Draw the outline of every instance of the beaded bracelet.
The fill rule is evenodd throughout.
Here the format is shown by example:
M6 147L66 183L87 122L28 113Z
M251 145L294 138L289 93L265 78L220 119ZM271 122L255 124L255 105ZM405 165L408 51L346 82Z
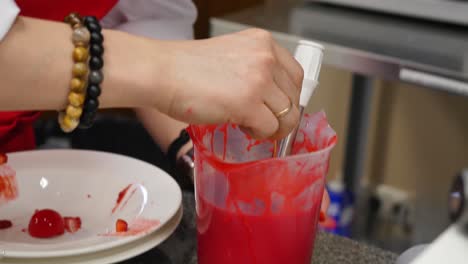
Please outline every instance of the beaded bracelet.
M67 23L70 24L73 30L72 41L74 45L73 56L72 55L74 63L72 70L72 75L73 77L70 82L70 91L68 95L68 104L65 111L60 111L59 114L58 121L62 130L67 133L72 132L79 125L81 116L83 112L83 104L85 100L86 89L86 80L88 73L88 66L87 64L89 53L87 48L90 41L90 34L87 28L83 26L81 18L77 13L72 13L63 20Z
M86 16L83 20L84 24L90 32L90 52L89 67L90 71L88 81L87 94L85 100L83 114L80 120L80 127L85 129L91 127L93 123L99 106L99 102L98 98L101 93L100 85L103 79L103 75L101 70L103 66L103 54L104 50L103 43L104 38L101 32L101 27L97 18L93 16Z

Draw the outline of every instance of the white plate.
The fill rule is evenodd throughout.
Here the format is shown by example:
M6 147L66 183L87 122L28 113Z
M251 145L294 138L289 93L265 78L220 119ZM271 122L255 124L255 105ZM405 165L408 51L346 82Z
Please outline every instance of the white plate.
M104 264L115 263L126 260L139 255L157 246L167 239L175 230L182 219L183 213L182 206L174 217L158 231L146 237L131 243L110 249L93 253L76 256L57 258L24 259L10 258L0 259L0 264L65 264L63 263L72 264Z
M120 155L91 151L65 150L41 150L9 154L9 164L16 170L20 195L18 199L0 207L0 218L12 220L14 225L11 229L0 230L0 250L5 258L31 258L60 257L91 253L116 247L140 239L157 230L171 219L180 207L182 199L181 190L173 178L160 169L142 161ZM76 233L49 239L36 239L21 230L27 228L29 220L35 209L53 208L64 216L80 216L82 221L82 229ZM160 221L159 225L151 224L143 231L130 236L106 236L105 234L115 229L115 223L118 218L126 220L132 229L132 222L136 220ZM128 184L133 184L114 214L112 212L119 194Z

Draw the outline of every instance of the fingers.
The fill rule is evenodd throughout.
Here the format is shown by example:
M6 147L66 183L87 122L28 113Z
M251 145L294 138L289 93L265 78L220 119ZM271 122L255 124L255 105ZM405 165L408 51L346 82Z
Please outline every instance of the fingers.
M240 32L241 34L258 39L267 40L272 48L276 58L277 58L280 65L288 74L290 78L294 83L296 88L300 90L301 88L304 74L301 66L295 59L289 51L277 43L273 38L271 33L267 31L262 29L250 29Z
M299 119L299 110L298 108L303 76L302 68L299 64L288 51L276 43L273 39L271 33L263 30L254 29L248 30L243 33L252 37L257 41L263 43L262 48L264 57L269 58L268 63L264 69L270 72L269 77L266 72L262 72L268 81L264 83L262 95L264 98L264 103L270 110L277 120L278 129L272 134L266 136L271 139L279 139L284 137L297 126ZM291 109L279 118L277 114L289 108Z
M222 70L221 73L230 73L226 79L232 80L228 82L229 89L223 90L230 96L221 104L228 106L225 119L241 126L244 131L259 139L278 139L283 138L298 125L299 117L299 99L302 85L303 73L302 68L289 52L275 42L270 32L260 29L251 29L230 36L229 43L223 44L231 47L224 65L231 66L232 71ZM204 85L204 89L212 85ZM213 92L221 94L217 89ZM204 103L201 107L205 108ZM224 97L223 93L220 98Z
M299 105L300 91L296 86L290 77L284 69L280 67L276 67L274 74L274 80L276 84L283 92L283 93L287 95L287 97L291 99L291 102L297 106Z
M321 213L322 211L325 215L328 210L328 208L330 204L330 198L327 190L325 188L323 195L321 206Z
M286 49L275 42L273 42L273 47L274 51L279 63L287 74L294 85L294 87L298 89L300 94L304 74L303 70L301 66L291 54Z
M251 113L244 123L245 125L241 127L243 131L249 134L253 137L259 139L265 139L270 137L278 131L279 123L277 119L274 115L272 111L264 104L263 104L258 107L256 111Z
M272 43L274 53L277 60L277 66L274 71L274 76L275 82L282 92L290 99L293 104L293 108L290 113L282 118L279 118L279 129L273 137L275 139L279 139L285 137L293 129L297 126L300 118L300 113L298 109L303 77L303 71L301 66L287 50L274 41ZM278 113L277 110L272 109L274 113Z
M265 105L269 108L273 115L277 119L278 125L278 129L269 137L272 139L278 139L283 138L298 124L299 118L299 111L297 105L292 102L282 89L275 85L265 96ZM278 82L286 82L288 81L283 79Z

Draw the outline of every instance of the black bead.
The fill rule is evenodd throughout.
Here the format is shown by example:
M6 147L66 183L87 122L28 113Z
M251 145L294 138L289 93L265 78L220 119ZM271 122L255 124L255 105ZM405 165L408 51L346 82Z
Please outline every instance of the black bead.
M102 57L92 56L89 61L89 66L91 70L100 70L103 66L103 59L101 58Z
M100 32L102 28L101 27L98 23L95 23L91 22L93 23L88 23L86 26L90 32Z
M101 88L98 86L100 85L90 84L87 89L87 95L91 98L98 98L100 96L101 92Z
M101 71L97 71L91 70L88 76L88 83L91 84L100 84L103 80L103 75Z
M91 32L90 37L90 43L93 44L102 44L104 39L103 40L103 35L101 33L97 32Z
M84 24L87 25L90 23L97 23L99 22L97 18L94 16L85 16L83 19Z
M93 124L94 116L86 115L88 116L82 116L82 119L81 117L79 127L82 129L89 129Z
M80 119L80 123L83 122L83 123L87 121L90 121L92 117L92 113L87 111L83 112L83 113Z
M99 101L95 99L90 99L85 102L85 106L84 107L86 112L96 112L99 106Z
M98 44L92 44L90 47L90 54L93 56L102 56L104 52L104 49L102 45Z
M88 129L92 127L90 126L89 126L87 122L86 124L82 121L80 121L79 128L82 129Z
M97 111L98 110L93 111L90 111L85 109L85 113L84 111L80 119L80 123L92 123L96 115Z

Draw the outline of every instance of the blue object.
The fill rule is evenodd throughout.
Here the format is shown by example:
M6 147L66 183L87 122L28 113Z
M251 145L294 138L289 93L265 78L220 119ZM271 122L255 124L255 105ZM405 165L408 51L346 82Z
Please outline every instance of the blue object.
M353 196L351 192L346 190L343 183L340 181L332 181L327 185L327 189L329 193L330 199L330 205L327 214L327 216L331 218L336 222L336 226L332 227L322 226L325 231L338 235L347 237L351 237L351 230L352 222L354 214L354 201Z

